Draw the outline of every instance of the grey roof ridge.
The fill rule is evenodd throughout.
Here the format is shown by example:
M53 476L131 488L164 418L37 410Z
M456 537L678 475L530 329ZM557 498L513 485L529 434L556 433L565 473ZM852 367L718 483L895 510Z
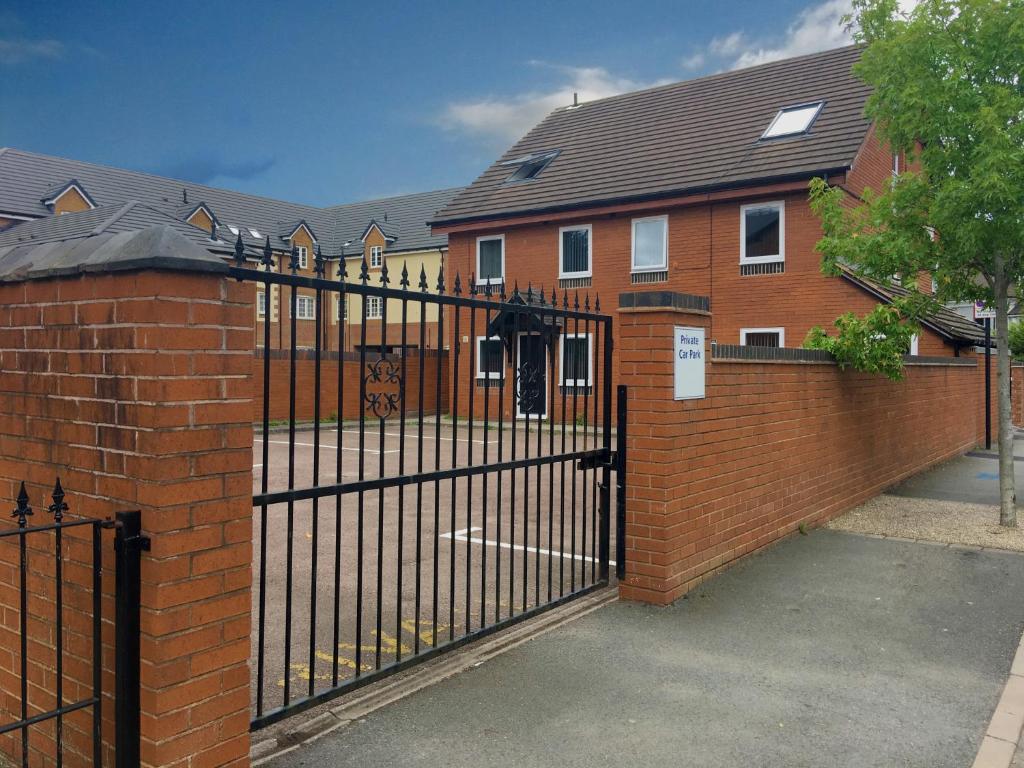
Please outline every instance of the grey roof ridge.
M815 52L798 55L724 71L716 72L692 78L664 83L608 96L581 103L575 106L569 105L558 107L551 111L548 116L555 113L570 110L574 111L582 107L630 97L637 95L661 90L665 90L682 85L689 85L721 79L741 73L770 67L776 65L834 54L863 46L857 43L846 45Z
M104 232L108 228L119 220L137 205L139 205L139 201L130 200L123 205L107 219L99 224L90 232L90 236L98 235Z

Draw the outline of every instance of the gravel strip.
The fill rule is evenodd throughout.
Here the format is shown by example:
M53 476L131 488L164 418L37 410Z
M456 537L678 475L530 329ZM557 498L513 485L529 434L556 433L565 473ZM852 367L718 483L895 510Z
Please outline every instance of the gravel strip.
M1024 551L1024 528L1011 529L998 526L999 508L994 506L903 497L883 494L829 522L825 527L853 532L1020 551Z

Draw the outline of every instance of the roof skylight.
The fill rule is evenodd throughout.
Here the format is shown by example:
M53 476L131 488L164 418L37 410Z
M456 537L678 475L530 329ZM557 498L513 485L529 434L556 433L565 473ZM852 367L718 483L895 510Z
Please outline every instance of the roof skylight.
M823 102L814 102L816 103L805 104L784 108L779 111L764 133L761 138L773 138L804 133L808 130L823 106Z
M516 170L504 181L509 182L525 181L536 178L559 154L559 150L550 150L552 151L537 152L518 158L503 162L502 166L516 166Z
M249 231L252 237L259 239L261 236L259 232L255 229L253 228L249 228Z
M228 227L232 234L237 236L239 234L239 230L237 226L231 225L229 223Z

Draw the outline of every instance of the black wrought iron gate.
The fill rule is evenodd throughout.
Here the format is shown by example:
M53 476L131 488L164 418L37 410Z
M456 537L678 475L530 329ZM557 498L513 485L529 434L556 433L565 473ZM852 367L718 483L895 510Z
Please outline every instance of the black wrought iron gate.
M255 265L238 243L233 277L254 283L257 292L256 355L262 367L262 422L257 429L254 454L254 730L604 586L610 579L612 472L623 453L612 452L612 323L586 295L517 289L456 275L449 286L443 274L410 276L404 264L397 279L386 262L373 271L360 256L356 280L349 281L344 258L327 259L317 250L312 276L299 274L299 256L293 251L286 271L278 266L268 245Z
M14 742L7 742L20 765L111 765L103 739L104 701L109 701L111 692L103 690L103 660L111 652L114 660L113 765L117 768L137 768L140 763L140 553L149 548L149 539L141 534L141 512L118 512L113 520L73 516L58 478L46 509L34 510L23 482L11 515L17 526L0 529L0 568L5 574L0 604L9 619L7 639L18 638L18 651L8 648L0 664L11 720L0 724L0 737L16 736ZM113 544L114 615L104 615L102 576L104 572L103 549ZM104 652L102 626L113 624L113 647Z

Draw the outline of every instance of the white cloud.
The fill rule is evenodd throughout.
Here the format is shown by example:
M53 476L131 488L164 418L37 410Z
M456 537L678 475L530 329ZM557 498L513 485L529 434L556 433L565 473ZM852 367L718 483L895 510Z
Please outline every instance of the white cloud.
M449 103L438 118L439 124L451 131L503 144L517 140L554 109L572 104L574 92L581 103L651 86L659 83L645 83L614 75L601 67L576 67L551 65L540 62L529 62L534 66L546 67L558 73L562 82L548 89L532 91L505 97L491 97Z
M744 67L839 47L853 42L850 32L842 22L843 16L851 12L850 0L828 0L822 4L810 7L801 12L788 29L783 40L778 45L748 45L741 38L736 49L746 48L731 64L732 68Z
M63 56L65 49L64 45L59 41L51 39L28 40L24 39L0 39L0 64L12 65L38 59L57 59Z

